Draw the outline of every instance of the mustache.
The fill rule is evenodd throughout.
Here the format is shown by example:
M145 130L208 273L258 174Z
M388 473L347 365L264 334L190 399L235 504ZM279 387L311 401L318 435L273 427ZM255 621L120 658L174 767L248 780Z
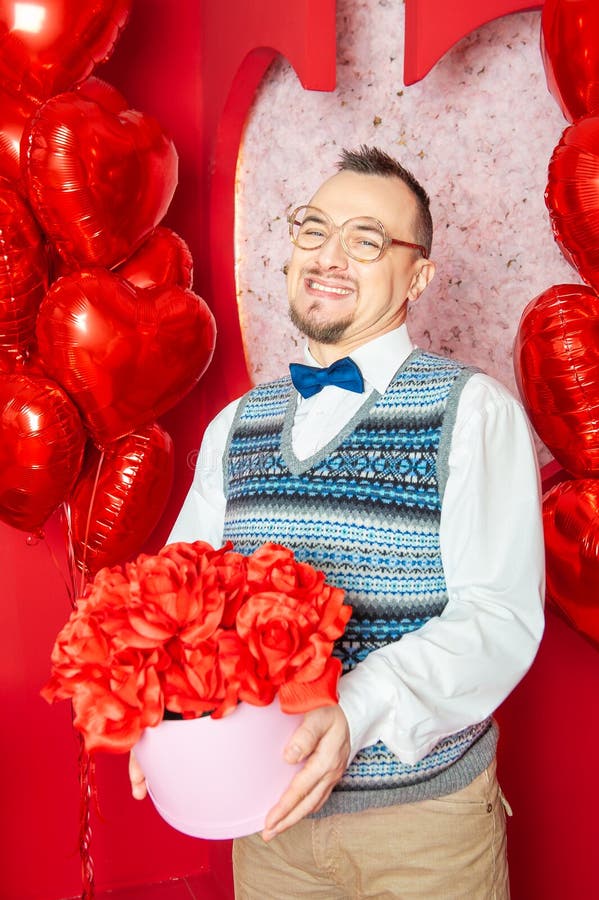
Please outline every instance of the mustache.
M356 285L352 278L340 273L338 274L332 275L321 270L317 269L313 267L306 267L302 272L302 278L312 279L311 278L324 281L333 281L337 284L344 284L352 287L353 289Z

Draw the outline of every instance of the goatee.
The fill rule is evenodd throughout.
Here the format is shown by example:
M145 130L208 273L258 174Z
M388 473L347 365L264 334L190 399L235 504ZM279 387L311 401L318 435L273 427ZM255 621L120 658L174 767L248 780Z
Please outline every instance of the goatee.
M335 322L317 322L312 320L309 316L305 316L300 313L291 305L289 308L289 317L294 326L305 336L309 339L321 344L336 344L343 336L348 327L352 322L352 315L346 318Z

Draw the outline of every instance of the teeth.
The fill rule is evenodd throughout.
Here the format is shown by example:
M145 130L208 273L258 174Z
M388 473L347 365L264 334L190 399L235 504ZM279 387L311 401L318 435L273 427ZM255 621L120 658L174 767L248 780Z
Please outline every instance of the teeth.
M339 295L346 295L351 293L350 290L337 287L329 286L323 284L319 282L313 281L308 281L308 286L312 289L318 290Z

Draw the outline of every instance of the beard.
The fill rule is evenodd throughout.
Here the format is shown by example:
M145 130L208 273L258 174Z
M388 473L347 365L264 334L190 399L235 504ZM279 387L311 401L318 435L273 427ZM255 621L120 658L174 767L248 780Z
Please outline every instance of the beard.
M289 308L289 317L294 326L307 338L321 344L331 345L337 343L343 336L348 328L352 323L353 319L352 315L346 317L335 322L319 322L310 318L309 314L303 315L291 304Z

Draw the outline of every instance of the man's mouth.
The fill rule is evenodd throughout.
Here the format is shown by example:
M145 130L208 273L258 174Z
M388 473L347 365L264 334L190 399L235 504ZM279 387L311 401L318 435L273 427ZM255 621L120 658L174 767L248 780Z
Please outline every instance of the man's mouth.
M352 293L351 289L338 286L330 285L311 279L306 279L306 284L309 289L341 296L346 296Z

